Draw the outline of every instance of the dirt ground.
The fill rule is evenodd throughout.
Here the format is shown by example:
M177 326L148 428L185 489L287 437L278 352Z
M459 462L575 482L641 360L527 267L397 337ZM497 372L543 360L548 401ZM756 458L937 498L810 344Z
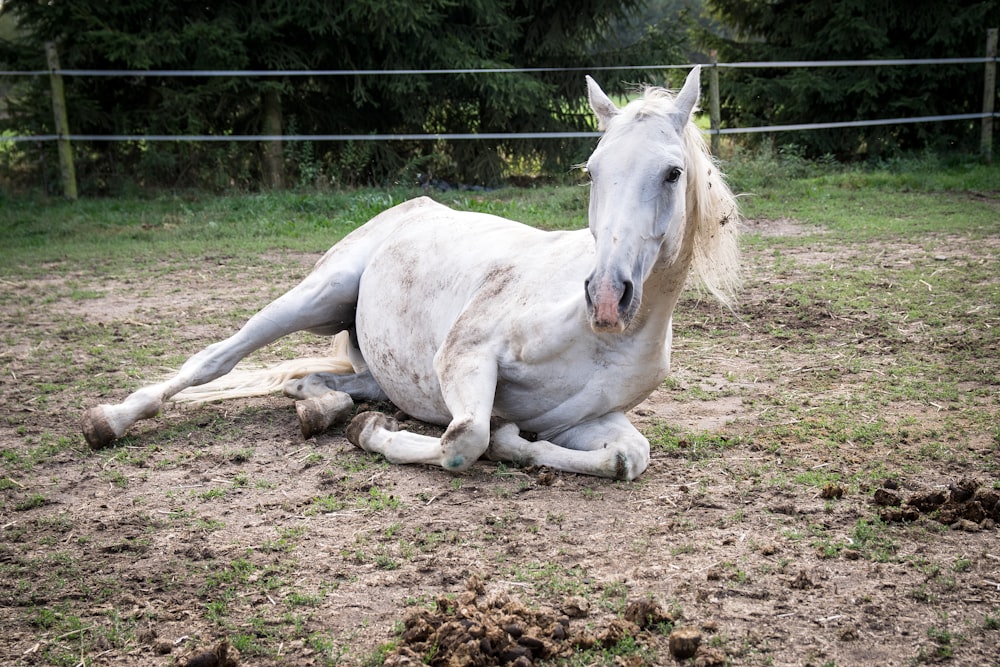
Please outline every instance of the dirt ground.
M670 665L684 658L698 665L1000 665L1000 474L996 419L998 354L995 334L979 359L984 372L960 383L954 407L919 398L873 400L870 394L906 350L933 346L915 323L900 320L896 331L877 333L866 323L786 300L787 286L833 264L876 262L887 269L915 262L947 264L908 244L881 248L877 261L865 247L839 249L790 221L750 221L747 284L738 316L689 294L677 310L673 375L631 416L654 440L651 467L636 483L624 483L482 462L460 477L426 467L393 467L350 446L339 428L303 441L290 400L279 396L194 407L174 404L110 449L90 453L76 427L82 409L122 397L178 358L218 339L306 270L315 257L275 255L249 273L225 258L103 283L80 273L3 285L0 449L4 462L0 525L0 663L7 665L288 665L465 664ZM303 334L264 352L263 360L322 351L322 340ZM960 245L968 261L997 262L996 240ZM978 321L999 327L995 281ZM830 421L845 420L844 437L831 437ZM779 258L768 239L784 241Z

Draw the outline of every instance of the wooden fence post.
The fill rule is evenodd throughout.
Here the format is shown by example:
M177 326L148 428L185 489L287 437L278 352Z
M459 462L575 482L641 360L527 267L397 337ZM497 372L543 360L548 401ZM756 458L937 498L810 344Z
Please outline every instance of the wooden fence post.
M284 185L283 160L284 162L282 140L268 140L263 143L263 173L265 187L272 190L282 190ZM262 94L263 120L263 131L265 135L278 136L282 135L282 111L279 90L268 88Z
M995 106L996 88L996 62L998 42L998 28L992 28L987 31L986 57L992 59L986 63L984 81L983 113L988 115L983 118L981 128L981 139L980 143L981 157L986 164L992 164L993 124L993 114Z
M710 94L710 127L712 131L711 138L711 151L714 156L718 157L720 146L720 136L718 132L721 124L720 103L719 97L718 54L716 49L709 52L711 65L710 70L709 90Z
M54 42L46 42L45 47L50 78L52 101L62 184L64 195L67 199L77 200L77 187L71 142L69 138L69 130L63 83L61 75L57 51Z

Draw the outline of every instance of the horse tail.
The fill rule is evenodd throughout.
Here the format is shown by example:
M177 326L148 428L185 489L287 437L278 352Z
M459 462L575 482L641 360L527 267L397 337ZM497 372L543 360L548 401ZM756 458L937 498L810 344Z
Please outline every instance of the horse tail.
M324 372L339 374L347 374L355 372L348 353L349 337L347 331L342 331L333 338L330 355L321 357L312 357L289 360L265 368L238 367L226 375L206 384L190 387L173 396L172 400L179 402L198 404L221 400L261 396L281 392L288 381L304 377L313 373Z

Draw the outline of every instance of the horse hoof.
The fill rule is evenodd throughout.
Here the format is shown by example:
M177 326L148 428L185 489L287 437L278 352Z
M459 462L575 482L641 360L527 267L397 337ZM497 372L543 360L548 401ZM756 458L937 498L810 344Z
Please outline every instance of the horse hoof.
M381 413L372 411L360 413L354 417L346 430L346 437L354 445L366 451L371 451L364 444L370 439L375 430L380 428L390 431L396 431L400 429L396 420Z
M355 405L347 393L331 391L322 396L296 401L295 406L303 436L307 439L323 432L333 424L345 420Z
M105 447L113 442L118 436L111 427L105 416L103 406L98 406L90 409L85 412L81 419L81 428L87 442L91 449L96 450Z

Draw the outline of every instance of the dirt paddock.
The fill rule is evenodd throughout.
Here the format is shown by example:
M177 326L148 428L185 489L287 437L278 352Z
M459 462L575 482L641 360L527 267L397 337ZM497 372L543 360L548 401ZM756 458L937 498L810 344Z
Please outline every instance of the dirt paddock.
M0 441L3 463L0 514L0 662L6 665L667 665L686 660L699 665L1000 665L1000 447L997 423L997 241L953 239L943 259L914 240L872 248L833 242L788 220L748 223L747 284L738 314L731 314L691 292L680 303L675 324L674 373L632 416L653 441L652 466L634 484L482 462L462 477L423 467L395 467L351 447L339 428L303 441L290 400L279 396L194 407L175 405L137 427L113 448L90 453L76 427L83 408L120 398L184 356L225 335L307 269L316 256L276 255L249 270L221 259L109 281L54 271L51 279L4 284L0 315L3 330ZM942 290L933 277L986 262L993 282L957 296L956 321L942 325L908 316L907 300L929 298L920 280ZM260 354L261 362L322 351L323 340L302 334ZM874 280L864 291L896 296L865 305L829 291L853 280Z

